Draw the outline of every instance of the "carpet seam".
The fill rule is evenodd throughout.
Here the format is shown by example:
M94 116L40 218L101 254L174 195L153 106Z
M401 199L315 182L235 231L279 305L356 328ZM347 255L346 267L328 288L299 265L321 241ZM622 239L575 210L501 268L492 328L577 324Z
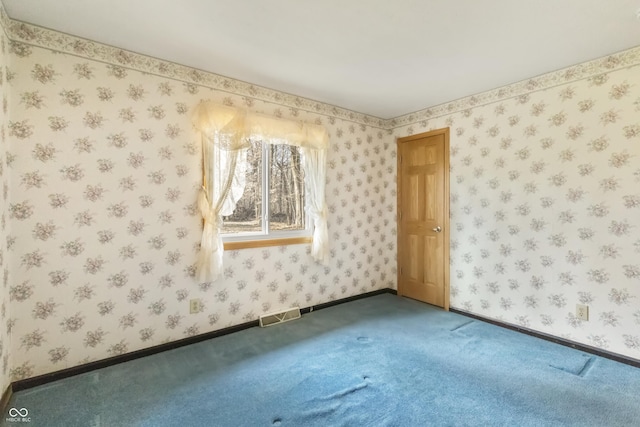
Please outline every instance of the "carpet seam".
M449 331L453 332L456 332L465 327L475 322L473 321L475 320L471 320L467 322L457 326Z
M604 351L600 349L566 339L525 328L478 315L455 308L451 307L449 311L460 315L481 321L520 333L558 344L610 360L625 364L636 368L640 368L640 360L631 358L620 354Z
M586 361L584 365L578 373L577 375L581 377L584 377L589 371L594 364L595 362L595 358L593 357L589 357L587 361Z

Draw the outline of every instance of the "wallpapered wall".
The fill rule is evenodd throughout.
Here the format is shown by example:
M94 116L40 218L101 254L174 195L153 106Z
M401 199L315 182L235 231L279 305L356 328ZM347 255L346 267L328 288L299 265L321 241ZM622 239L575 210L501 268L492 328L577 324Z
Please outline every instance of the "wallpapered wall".
M9 61L8 39L0 21L0 99L2 99L2 106L0 110L0 183L2 190L0 209L0 270L2 274L2 285L0 293L0 324L7 327L0 327L0 358L2 365L0 372L0 393L5 391L10 382L9 373L11 337L10 332L11 325L10 320L10 310L9 287L10 280L9 267L9 256L7 252L7 246L10 229L9 208L10 188L9 173L7 169L8 131L7 127L9 118L8 113L10 98L9 84L7 80Z
M6 237L8 250L0 259L4 276L2 316L8 326L2 333L3 384L249 321L261 314L294 305L307 306L395 285L395 137L451 126L452 306L640 359L639 261L640 169L636 166L640 149L640 76L637 57L627 69L616 62L627 58L622 54L566 70L556 85L546 76L391 120L383 120L135 54L10 20L0 8L1 19L12 40L1 56L4 134L0 148L2 171L4 214L0 238ZM199 138L190 125L189 110L203 98L283 117L305 120L327 126L331 142L327 183L331 261L327 268L314 264L305 245L226 252L224 279L201 285L193 277L202 224L194 202L200 183ZM577 301L591 306L591 322L579 322L573 315ZM188 300L199 297L205 306L199 314L188 314ZM629 53L640 56L640 47Z
M467 99L468 107L456 113L429 118L395 129L394 135L400 137L449 126L451 131L451 306L456 308L640 359L640 68L638 64L614 71L607 70L625 60L624 54L591 64L592 77L573 82L576 67L558 75L571 82L543 90L529 90L518 96L480 106L473 106L477 99ZM590 321L584 322L574 317L578 302L590 306ZM430 115L432 110L413 115L413 120ZM638 49L625 54L638 56Z
M387 133L375 128L277 105L27 45L15 45L13 50L12 67L14 104L11 111L11 172L15 192L11 203L13 280L10 290L14 341L12 379L21 379L257 319L260 314L291 306L307 306L395 285L395 199L393 146ZM314 263L305 245L226 252L224 280L200 285L194 278L194 266L201 235L201 220L195 201L201 181L201 160L199 138L190 125L189 112L203 98L262 112L319 123L328 128L331 144L327 185L331 260L328 268ZM189 315L189 299L200 298L205 306L201 313Z

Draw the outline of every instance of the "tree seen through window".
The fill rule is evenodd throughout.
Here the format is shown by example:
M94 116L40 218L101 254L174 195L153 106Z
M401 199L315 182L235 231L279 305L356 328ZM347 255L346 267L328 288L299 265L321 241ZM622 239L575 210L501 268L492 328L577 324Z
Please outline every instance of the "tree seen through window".
M222 232L226 234L248 233L263 234L269 234L275 232L297 231L306 229L304 178L301 162L301 155L299 147L283 144L264 144L259 141L253 141L247 153L246 183L243 195L238 202L232 215L224 217Z

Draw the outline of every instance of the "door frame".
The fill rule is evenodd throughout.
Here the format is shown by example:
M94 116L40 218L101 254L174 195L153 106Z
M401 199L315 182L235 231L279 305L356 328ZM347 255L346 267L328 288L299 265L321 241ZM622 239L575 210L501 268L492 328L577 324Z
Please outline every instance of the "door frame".
M396 262L398 295L402 295L400 291L400 280L401 272L398 260L402 259L402 246L400 242L402 235L401 223L400 219L401 211L402 189L402 180L400 176L401 170L401 145L412 141L443 134L444 138L444 200L443 213L444 217L443 232L443 256L444 264L443 268L444 276L444 310L449 311L450 301L450 128L448 127L405 137L397 137L396 142L397 164L396 180L397 188L396 225L397 227L397 255Z

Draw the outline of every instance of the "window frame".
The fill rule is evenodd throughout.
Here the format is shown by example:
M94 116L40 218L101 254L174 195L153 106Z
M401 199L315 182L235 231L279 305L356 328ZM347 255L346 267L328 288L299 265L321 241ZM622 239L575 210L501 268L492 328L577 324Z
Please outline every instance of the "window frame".
M261 191L261 202L262 206L261 221L262 230L254 232L225 233L221 228L220 234L223 242L224 250L231 250L249 248L254 248L295 244L304 244L313 242L313 229L310 216L308 212L308 201L306 184L303 178L302 183L304 194L304 214L305 228L297 230L270 230L269 226L270 178L271 165L270 162L271 157L270 154L273 144L264 141L260 141L261 147L261 176L262 180ZM302 156L304 156L303 150L297 147L300 153L300 166L301 170L303 166ZM280 145L293 145L284 143Z

